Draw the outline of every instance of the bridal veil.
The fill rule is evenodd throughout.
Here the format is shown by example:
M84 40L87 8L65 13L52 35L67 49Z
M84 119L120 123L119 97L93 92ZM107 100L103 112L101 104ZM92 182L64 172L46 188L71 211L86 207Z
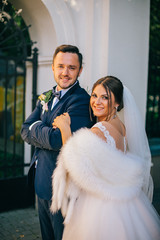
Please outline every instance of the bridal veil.
M141 117L141 115L134 99L134 98L129 90L126 86L124 86L123 99L124 109L123 107L122 113L123 111L124 124L126 128L126 135L128 144L128 148L129 152L130 152L141 157L145 159L146 163L144 171L144 175L143 190L151 201L152 201L153 191L153 183L152 178L150 174L150 170L152 165L151 160L151 155L147 138L143 121Z

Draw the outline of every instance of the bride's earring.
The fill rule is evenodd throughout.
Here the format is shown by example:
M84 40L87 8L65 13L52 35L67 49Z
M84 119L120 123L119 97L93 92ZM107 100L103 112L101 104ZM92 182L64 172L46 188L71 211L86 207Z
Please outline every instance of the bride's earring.
M115 114L116 116L117 112L118 106L115 106L116 111Z
M118 106L113 107L116 109L116 110L112 118L110 119L115 119L117 115L117 110Z

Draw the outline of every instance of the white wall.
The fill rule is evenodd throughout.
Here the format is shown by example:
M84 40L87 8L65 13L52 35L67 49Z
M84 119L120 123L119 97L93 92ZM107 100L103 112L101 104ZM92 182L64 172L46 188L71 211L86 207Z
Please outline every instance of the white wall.
M74 44L78 46L84 57L84 69L80 78L81 85L90 90L94 82L101 77L107 75L114 75L118 77L130 88L134 95L144 118L145 117L147 85L148 64L149 16L150 4L149 0L61 0L10 0L16 7L23 9L22 16L27 24L33 25L29 30L32 41L37 41L36 45L39 50L38 81L37 86L38 94L51 88L54 83L51 67L53 53L56 47L61 44ZM28 82L32 80L27 78Z
M150 0L67 0L43 0L52 18L56 30L57 44L68 43L77 45L84 56L84 69L80 78L81 85L90 90L94 82L101 77L107 75L114 75L120 78L131 90L136 99L143 117L145 119L147 87L149 39L149 20Z
M70 12L70 14L73 24L73 28L75 32L75 42L77 46L78 46L84 57L84 68L80 78L81 85L86 88L90 90L94 82L101 77L107 74L108 60L108 29L109 7L109 0L69 0L65 0L67 6Z
M147 86L148 70L148 63L149 41L149 22L150 0L110 0L110 8L109 31L109 36L108 73L109 74L115 75L121 79L130 89L135 97L137 103L139 107L142 114L143 118L145 118L146 106Z

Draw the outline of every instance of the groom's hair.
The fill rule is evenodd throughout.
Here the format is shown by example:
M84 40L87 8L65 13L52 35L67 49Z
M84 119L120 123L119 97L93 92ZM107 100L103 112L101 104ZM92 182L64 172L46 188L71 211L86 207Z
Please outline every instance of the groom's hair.
M67 53L65 52L73 53L77 54L79 60L80 68L81 70L82 65L83 57L81 53L79 51L78 47L71 45L61 45L57 47L54 53L53 58L53 62L54 64L54 60L57 54L60 52Z

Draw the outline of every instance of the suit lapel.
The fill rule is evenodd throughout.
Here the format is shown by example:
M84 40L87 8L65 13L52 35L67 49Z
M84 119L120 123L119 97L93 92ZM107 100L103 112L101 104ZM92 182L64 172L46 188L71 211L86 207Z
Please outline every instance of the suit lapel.
M79 82L77 82L72 88L67 91L67 93L65 93L65 94L54 107L51 111L51 107L53 102L53 98L52 101L49 102L48 107L49 108L48 113L48 122L51 122L57 115L57 113L64 103L67 98L78 88L79 88Z

